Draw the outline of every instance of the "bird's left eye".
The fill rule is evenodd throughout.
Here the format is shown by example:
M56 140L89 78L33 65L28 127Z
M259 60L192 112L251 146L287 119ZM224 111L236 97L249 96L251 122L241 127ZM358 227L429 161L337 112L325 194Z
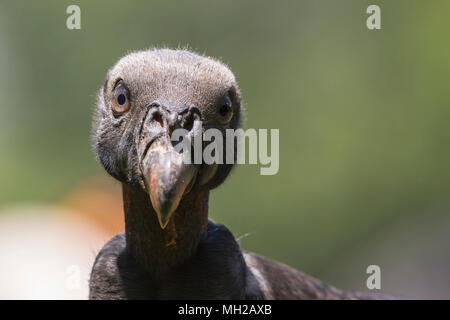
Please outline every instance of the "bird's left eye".
M233 105L231 100L229 96L227 94L221 101L220 107L219 108L219 112L221 120L221 122L223 122L225 123L230 121L233 115Z
M129 99L129 95L128 91L124 85L122 80L120 80L115 86L112 96L111 101L111 107L115 115L119 115L124 113L128 111L130 109L131 105Z

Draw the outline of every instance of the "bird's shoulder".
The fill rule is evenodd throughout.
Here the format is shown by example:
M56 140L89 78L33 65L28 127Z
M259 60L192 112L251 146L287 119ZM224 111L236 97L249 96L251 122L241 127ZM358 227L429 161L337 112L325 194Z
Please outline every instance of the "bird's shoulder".
M117 261L120 254L125 248L125 237L123 233L120 233L109 240L99 252L96 258L92 269L89 283L90 299L122 299L121 282L119 275Z
M156 283L150 276L129 254L126 249L126 238L124 233L119 233L110 239L99 252L95 260L91 273L89 284L89 299L96 299L155 299L156 287Z
M243 252L247 267L253 275L257 286L262 293L264 299L278 299L282 300L299 299L354 300L384 300L399 299L395 297L383 294L359 292L355 291L347 291L339 289L331 285L326 284L319 280L284 264L270 259L261 255L249 252Z
M257 286L248 286L256 282L248 280L253 279L253 275L249 272L241 250L233 235L225 226L208 221L207 234L200 242L192 257L166 274L162 274L155 280L129 256L126 250L126 239L124 233L120 233L107 242L97 255L90 277L90 299L127 299L131 298L152 299L196 298L201 299L256 299L262 297Z
M342 298L345 292L334 287L326 284L315 278L305 274L285 264L272 260L261 255L250 252L244 252L244 256L247 267L253 275L258 287L263 294L264 299L337 299Z
M145 271L131 258L126 250L126 239L124 233L119 233L110 239L99 252L95 260L91 273L89 284L89 299L148 299L154 298L152 294L153 284Z

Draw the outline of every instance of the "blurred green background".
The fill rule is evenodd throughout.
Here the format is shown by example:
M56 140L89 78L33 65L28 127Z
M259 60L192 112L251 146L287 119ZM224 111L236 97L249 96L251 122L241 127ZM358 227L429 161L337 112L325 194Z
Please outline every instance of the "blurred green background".
M106 176L90 149L90 129L96 91L102 85L107 69L129 51L161 46L178 47L189 46L192 50L222 59L234 72L239 82L247 109L245 128L280 128L280 170L276 176L261 176L257 165L238 166L225 184L211 194L210 214L213 219L228 226L237 237L249 233L240 241L243 248L269 256L341 287L365 290L365 268L370 264L381 265L383 291L409 296L450 298L449 218L450 190L449 104L450 44L448 40L450 1L360 1L172 1L0 1L0 206L22 203L56 203L90 176ZM366 8L370 3L381 6L382 29L373 31L366 29ZM67 30L66 7L75 3L81 7L81 30ZM420 283L416 274L405 276L411 269L419 269Z

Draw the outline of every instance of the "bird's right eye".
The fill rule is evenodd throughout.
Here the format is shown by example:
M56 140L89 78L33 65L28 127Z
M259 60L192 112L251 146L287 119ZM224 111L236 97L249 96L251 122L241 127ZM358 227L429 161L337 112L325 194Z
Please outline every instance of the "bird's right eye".
M130 109L131 105L129 98L129 93L124 84L122 80L119 80L116 84L114 88L111 100L111 107L115 115L119 115L124 113L128 111Z
M229 95L226 95L226 96L222 98L220 105L219 112L220 116L220 120L222 123L226 123L230 121L233 115L233 105Z

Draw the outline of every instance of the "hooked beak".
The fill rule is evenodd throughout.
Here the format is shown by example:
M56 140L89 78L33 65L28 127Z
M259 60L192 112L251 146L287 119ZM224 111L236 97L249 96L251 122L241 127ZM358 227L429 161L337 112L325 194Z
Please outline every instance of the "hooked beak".
M168 224L171 217L177 208L183 195L189 192L195 181L196 174L198 169L192 164L185 164L183 160L183 154L177 152L174 148L169 138L163 135L151 143L145 157L142 161L141 165L144 181L152 203L157 215L161 228L164 229Z

